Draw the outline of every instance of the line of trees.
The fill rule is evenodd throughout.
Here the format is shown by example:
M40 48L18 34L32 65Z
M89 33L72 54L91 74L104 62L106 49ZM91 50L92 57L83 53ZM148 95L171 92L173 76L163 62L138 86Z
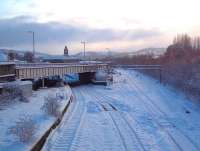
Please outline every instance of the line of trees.
M24 56L17 54L19 53L13 52L9 52L8 55L8 60L10 61L14 61L16 59L21 61L25 61L30 62L30 63L34 61L34 57L32 52L26 52L25 51Z
M173 43L168 47L166 52L164 56L163 55L162 60L163 58L165 63L172 63L176 62L183 63L194 63L198 61L199 61L200 53L200 37L191 38L191 37L186 34L181 34L183 35L178 35L174 38Z
M118 58L111 58L113 59L111 61L115 64L159 64L163 66L163 70L162 74L163 78L163 82L166 84L169 84L183 91L187 94L190 94L187 96L195 96L200 102L200 37L196 37L192 38L189 35L185 34L180 34L175 37L171 45L169 45L165 53L161 56L157 58L156 58L151 54L128 57L129 56ZM159 79L159 77L156 71L152 71L149 70L145 71L140 71L151 76Z
M112 61L115 64L164 64L184 64L199 63L200 61L200 37L196 37L192 38L186 34L180 34L182 35L177 35L174 39L172 44L168 46L168 47L166 51L162 56L155 58L153 54L139 55L130 57L130 56L116 58L112 58L111 62Z

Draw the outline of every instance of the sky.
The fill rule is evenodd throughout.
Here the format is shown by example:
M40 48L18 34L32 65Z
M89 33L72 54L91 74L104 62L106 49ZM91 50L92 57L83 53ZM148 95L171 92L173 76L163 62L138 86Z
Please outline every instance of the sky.
M72 54L83 51L83 46L80 41L86 41L86 51L107 51L108 49L111 51L133 51L148 47L167 47L172 41L174 36L180 33L187 33L193 36L198 36L200 29L200 12L199 8L200 4L200 0L0 0L0 48L5 48L23 50L32 50L32 39L31 34L26 31L35 31L36 51L53 54L62 54L65 45L67 45L70 53Z

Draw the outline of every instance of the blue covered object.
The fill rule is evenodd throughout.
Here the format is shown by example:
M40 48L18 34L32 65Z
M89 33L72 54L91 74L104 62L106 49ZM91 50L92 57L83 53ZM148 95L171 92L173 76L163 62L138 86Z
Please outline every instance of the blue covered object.
M63 79L66 83L74 83L79 81L79 75L76 73L72 73L74 74L66 74Z

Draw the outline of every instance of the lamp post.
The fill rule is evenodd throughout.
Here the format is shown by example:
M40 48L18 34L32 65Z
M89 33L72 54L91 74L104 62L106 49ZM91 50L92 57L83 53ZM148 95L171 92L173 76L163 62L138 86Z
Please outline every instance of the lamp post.
M84 50L84 61L85 59L85 48L86 42L84 41L80 42L83 44Z
M28 31L28 33L32 34L32 39L33 53L33 60L35 60L35 32L33 31Z
M110 60L111 57L111 53L110 55L111 51L110 53L110 48L106 48L108 57Z

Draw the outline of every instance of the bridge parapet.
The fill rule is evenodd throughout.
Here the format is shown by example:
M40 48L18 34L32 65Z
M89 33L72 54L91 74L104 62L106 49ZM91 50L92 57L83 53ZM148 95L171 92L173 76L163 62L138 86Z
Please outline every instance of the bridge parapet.
M0 82L6 81L10 81L8 80L11 79L13 80L15 76L15 63L11 62L0 62Z
M46 63L42 64L17 64L16 67L16 77L19 79L31 79L45 77L52 76L56 76L58 75L62 77L66 74L75 73L95 72L98 70L105 70L109 67L108 66L107 64L69 64L59 63L53 64Z

